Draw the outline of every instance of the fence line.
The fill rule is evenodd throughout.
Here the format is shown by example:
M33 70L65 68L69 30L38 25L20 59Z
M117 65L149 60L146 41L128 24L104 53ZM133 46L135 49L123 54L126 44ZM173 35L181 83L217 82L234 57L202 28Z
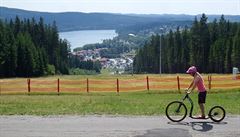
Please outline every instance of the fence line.
M119 79L119 78L108 80L92 79L86 78L88 79L74 80L59 79L52 80L54 79L47 80L37 79L17 80L0 80L0 95L6 93L20 93L24 92L29 95L33 92L54 92L59 95L62 92L88 92L86 93L93 92L115 92L118 94L122 92L150 90L178 90L179 92L187 87L191 83L192 78L176 76L177 77L152 77L146 76L145 78L127 79ZM207 85L209 90L214 89L227 89L240 88L240 80L234 80L229 77L217 77L209 75L206 80L205 84Z

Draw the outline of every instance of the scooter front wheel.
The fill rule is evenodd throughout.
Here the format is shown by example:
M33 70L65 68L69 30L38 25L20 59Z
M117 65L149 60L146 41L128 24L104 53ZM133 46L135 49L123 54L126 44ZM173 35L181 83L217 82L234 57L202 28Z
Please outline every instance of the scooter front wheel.
M219 106L215 106L212 108L211 109L209 112L209 118L215 122L219 122L223 120L225 117L225 111L223 107Z
M168 119L174 122L179 122L181 121L186 117L187 113L187 109L184 103L179 101L174 101L170 103L169 103L167 107L166 108L166 115Z

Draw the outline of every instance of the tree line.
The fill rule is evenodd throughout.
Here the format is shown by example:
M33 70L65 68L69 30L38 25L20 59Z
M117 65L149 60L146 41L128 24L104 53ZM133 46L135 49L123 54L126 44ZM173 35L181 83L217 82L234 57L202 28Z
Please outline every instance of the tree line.
M78 56L74 55L70 55L69 57L70 57L69 63L71 69L72 67L71 72L72 70L74 71L79 69L88 70L94 71L97 74L99 74L101 70L102 66L100 62L101 61L96 60L98 61L90 61L92 60L82 61L81 58L80 60Z
M145 46L137 51L137 54L134 59L134 73L160 73L160 51L161 53L161 67L162 73L185 73L186 69L190 66L195 65L200 72L209 73L229 73L232 71L232 67L236 67L240 68L240 23L227 21L223 14L219 20L215 19L212 23L208 23L206 15L203 13L199 21L196 17L191 28L189 29L185 28L180 30L179 27L174 33L171 29L168 34L164 35L152 35L150 42L145 44ZM160 49L160 41L161 43L161 52Z
M20 77L39 76L58 73L64 74L68 74L68 55L70 47L67 41L59 38L57 27L55 22L52 24L44 24L43 18L40 18L38 22L34 18L21 20L17 15L14 20L4 21L0 20L0 77Z

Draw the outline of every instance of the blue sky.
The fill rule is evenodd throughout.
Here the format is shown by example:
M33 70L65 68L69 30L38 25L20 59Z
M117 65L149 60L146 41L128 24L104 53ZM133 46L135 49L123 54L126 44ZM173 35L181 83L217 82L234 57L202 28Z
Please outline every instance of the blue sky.
M151 14L189 14L194 15L203 13L210 14L240 15L240 0L0 0L0 5L6 7L23 9L36 11L59 12L72 11L85 12L89 13L90 12L100 12L121 13L128 13Z

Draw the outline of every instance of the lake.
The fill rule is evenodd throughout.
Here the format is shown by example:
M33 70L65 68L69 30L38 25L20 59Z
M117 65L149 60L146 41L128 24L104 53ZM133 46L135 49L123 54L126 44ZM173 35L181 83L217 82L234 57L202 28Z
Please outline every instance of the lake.
M82 47L87 44L102 43L104 39L112 39L112 38L117 36L118 34L114 31L116 30L80 30L82 31L78 31L60 32L59 34L60 38L65 39L66 39L70 42L71 46L71 50L78 47Z

